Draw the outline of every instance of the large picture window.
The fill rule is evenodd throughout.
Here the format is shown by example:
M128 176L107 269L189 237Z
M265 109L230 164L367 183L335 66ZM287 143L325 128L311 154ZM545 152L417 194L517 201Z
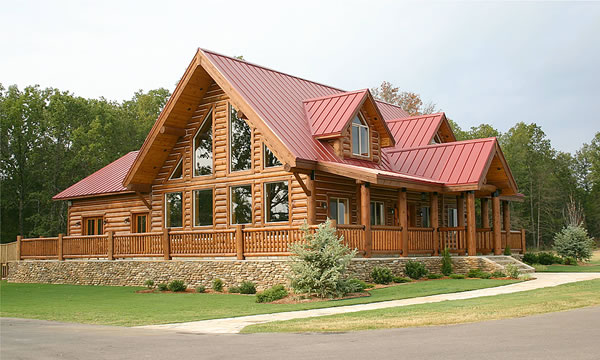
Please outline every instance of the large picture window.
M182 227L183 213L183 209L182 204L183 200L183 196L182 192L174 192L172 193L167 193L165 196L165 223L167 228L173 228Z
M364 156L368 157L370 154L369 129L367 124L360 114L357 114L352 123L352 153L355 155Z
M231 220L231 224L247 224L252 222L252 185L244 185L242 186L235 186L230 188L230 202Z
M194 205L194 226L206 226L213 225L213 189L203 189L201 190L194 190L194 199L193 197Z
M213 170L213 151L212 128L212 112L211 110L200 127L193 140L194 154L194 176L198 176L211 175Z
M270 149L265 145L264 146L264 167L267 168L273 167L282 166L282 164Z
M349 213L348 200L340 198L330 198L329 203L329 218L337 221L337 224L348 224L349 220Z
M277 182L267 183L264 185L266 222L284 222L289 220L288 188L288 181Z
M379 201L373 201L370 205L371 221L371 225L385 225L384 207L384 203Z
M229 131L230 135L230 146L229 150L230 158L230 172L247 170L251 169L251 130L246 121L238 117L237 112L234 107L230 105L229 109L230 119Z

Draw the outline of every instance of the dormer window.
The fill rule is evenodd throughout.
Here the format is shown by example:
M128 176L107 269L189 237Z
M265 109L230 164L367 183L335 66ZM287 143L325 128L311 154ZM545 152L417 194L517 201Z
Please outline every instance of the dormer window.
M369 157L370 153L369 128L366 122L359 113L357 114L354 119L352 123L352 153L355 155Z

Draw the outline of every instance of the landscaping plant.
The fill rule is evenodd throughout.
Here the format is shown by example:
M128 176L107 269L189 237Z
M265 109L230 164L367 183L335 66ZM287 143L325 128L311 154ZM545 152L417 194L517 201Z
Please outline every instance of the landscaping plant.
M371 278L374 283L379 284L388 284L392 282L393 280L393 275L390 269L385 267L380 267L376 266L372 269L371 274Z
M261 303L276 301L285 297L289 294L288 293L283 285L275 285L270 288L256 294L256 302Z
M465 279L465 275L459 274L450 274L450 278L453 279Z
M539 252L537 255L538 263L542 265L562 264L562 259L559 257L549 252Z
M170 282L167 287L168 289L169 290L173 292L182 292L186 290L188 288L182 280L174 280Z
M212 288L214 291L221 292L223 291L223 282L221 279L217 278L212 281Z
M237 294L241 293L240 287L236 286L231 286L227 288L228 292L234 294L232 293L237 293Z
M503 255L507 256L511 256L512 254L510 247L511 246L507 246L509 245L507 244L504 250L504 251Z
M442 251L441 270L442 274L446 276L448 276L452 273L453 269L453 267L451 257L449 250L446 248Z
M347 291L350 293L362 292L368 288L368 286L364 281L354 278L352 278L347 281L348 288L349 287Z
M467 274L467 277L471 278L475 278L488 279L492 277L492 276L489 272L485 272L482 270L478 268L476 269L470 269Z
M339 297L345 295L348 290L347 268L351 260L356 254L356 250L351 250L342 243L342 237L338 238L335 228L331 227L331 221L319 225L314 234L310 230L306 222L303 226L305 241L292 243L289 248L292 255L289 260L291 271L290 279L293 290L297 293L314 294L321 298Z
M445 275L433 273L429 273L427 276L428 279L440 279Z
M255 294L256 292L256 288L254 283L250 281L243 281L239 287L239 292L242 294Z
M492 279L493 278L502 278L506 277L506 275L503 271L497 270L491 274Z
M405 265L405 274L409 277L416 280L421 278L427 274L428 272L424 264L420 262L416 261L409 260Z
M153 288L155 283L154 282L153 280L149 279L147 280L146 280L144 284L145 284L145 285L148 289L152 289Z
M525 253L522 260L527 264L531 265L533 264L537 264L540 262L536 253L532 253L528 252L526 253Z
M510 277L515 279L519 278L520 272L519 268L516 265L512 264L508 264L505 266L506 274Z
M592 238L589 237L586 229L581 226L568 225L555 235L554 240L554 247L555 252L564 258L573 258L579 261L585 261L591 258L594 246L594 242Z
M160 291L167 291L168 289L168 285L165 283L161 283L157 285L157 289Z
M206 289L205 286L201 285L198 285L195 289L196 292L199 293L204 293Z
M411 278L403 277L394 277L393 280L394 283L405 283L412 282L412 280Z

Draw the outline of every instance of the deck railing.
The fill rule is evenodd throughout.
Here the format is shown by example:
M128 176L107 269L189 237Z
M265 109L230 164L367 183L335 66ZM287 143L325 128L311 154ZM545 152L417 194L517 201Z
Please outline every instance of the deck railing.
M102 235L80 236L64 236L29 239L23 239L19 237L16 245L17 259L56 259L60 260L79 258L104 259L158 257L169 259L173 257L236 257L240 259L255 256L276 256L289 255L289 244L304 240L304 234L301 228L296 226L246 228L238 225L235 229L203 230L188 231L184 230L167 230L160 232L116 235L111 232ZM407 245L407 255L434 254L446 248L454 253L465 254L467 250L466 227L438 228L424 228L410 227L406 229ZM376 254L386 254L403 255L402 228L394 226L371 226L371 253ZM337 236L343 236L343 243L352 249L356 249L362 255L367 254L366 237L367 231L363 225L353 225L341 224L337 226ZM503 231L501 235L502 241L502 250L508 244L512 251L523 251L524 231ZM477 229L476 234L477 252L486 254L493 251L493 231L489 229ZM313 231L317 226L311 226L309 231Z

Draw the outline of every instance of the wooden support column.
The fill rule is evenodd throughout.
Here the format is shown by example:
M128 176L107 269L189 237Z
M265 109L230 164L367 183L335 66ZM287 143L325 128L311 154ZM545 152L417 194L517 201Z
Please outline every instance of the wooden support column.
M433 241L433 252L434 256L439 255L439 236L438 229L439 225L438 192L433 192L430 197L431 204L430 205L430 216L431 226L433 229L433 235L432 233Z
M509 203L508 201L504 201L502 202L503 220L503 229L506 231L507 235L507 239L509 238L510 230L511 230L510 215L510 208Z
M501 234L501 230L500 207L500 199L497 193L492 194L492 209L493 231L493 248L494 255L502 255Z
M407 193L406 188L401 188L398 193L398 204L397 204L399 219L399 225L401 228L401 238L402 256L408 256L408 224L407 201Z
M465 225L465 218L464 199L464 195L462 194L459 196L457 196L457 209L458 227L464 227Z
M58 259L59 261L63 261L64 260L63 249L63 234L61 233L59 234L58 235Z
M480 199L481 209L482 228L490 228L489 215L489 202L487 198L482 198Z
M364 227L364 237L365 257L371 257L372 253L371 223L370 214L370 183L361 183L361 223Z
M22 236L20 235L17 236L16 245L16 257L17 261L20 261L21 259L21 247L22 241L21 243Z
M164 228L163 231L162 241L164 257L164 260L171 260L170 245L169 233L170 229L168 228Z
M236 249L237 259L239 260L243 260L245 259L244 250L244 242L243 229L243 225L236 225L235 239L236 241Z
M467 224L466 234L467 248L467 252L469 256L475 256L477 252L476 245L476 225L475 202L475 195L473 191L468 191L466 195Z
M111 230L107 232L108 234L108 240L107 238L108 244L107 243L108 252L108 260L114 260L114 235L112 230Z
M521 229L521 254L524 254L526 251L526 244L525 229Z
M310 195L307 196L307 219L308 225L316 225L316 195L315 176L315 172L311 171L307 178L306 185L307 189L310 191Z

